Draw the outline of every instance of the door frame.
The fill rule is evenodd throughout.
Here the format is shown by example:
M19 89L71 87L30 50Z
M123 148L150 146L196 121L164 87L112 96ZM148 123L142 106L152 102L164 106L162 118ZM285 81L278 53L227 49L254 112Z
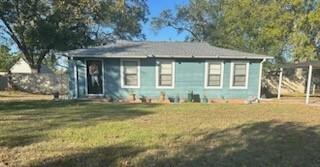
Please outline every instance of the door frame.
M100 97L104 96L105 94L105 82L104 84L105 79L103 78L105 78L104 73L104 63L103 59L85 59L85 90L86 96L93 97L97 96ZM88 71L87 66L87 61L100 61L102 66L101 65L102 75L102 94L89 94L88 91L88 82L87 69Z

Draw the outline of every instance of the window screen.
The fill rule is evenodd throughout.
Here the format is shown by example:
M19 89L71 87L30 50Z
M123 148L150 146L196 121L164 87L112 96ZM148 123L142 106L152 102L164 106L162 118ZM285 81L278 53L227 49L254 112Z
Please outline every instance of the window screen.
M127 86L137 86L138 84L138 62L136 61L123 61L123 70L124 76L123 74L124 85Z
M172 86L173 82L173 68L172 61L159 61L159 66L158 66L159 68L158 73L159 71L158 79L159 83L157 84L160 86Z
M247 64L245 63L236 63L234 64L234 68L233 75L234 73L233 80L233 86L243 87L246 86L246 79L247 75L246 77L247 71L246 72L247 68Z
M207 85L210 86L221 86L221 74L222 70L221 63L208 63L208 76Z

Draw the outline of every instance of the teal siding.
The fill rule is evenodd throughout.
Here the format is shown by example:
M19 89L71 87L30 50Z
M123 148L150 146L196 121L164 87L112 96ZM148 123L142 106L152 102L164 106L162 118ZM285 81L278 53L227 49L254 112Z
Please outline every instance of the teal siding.
M177 59L175 63L175 89L156 89L155 69L156 59L151 58L149 59L140 59L140 89L132 89L129 91L134 91L138 97L144 96L152 98L158 98L161 91L165 92L170 97L174 97L178 95L182 98L186 98L188 92L192 91L196 94L199 94L201 98L205 95L209 98L215 98L238 99L240 98L245 99L251 96L258 96L259 82L260 60L250 60L248 89L230 89L230 78L231 60L224 60L224 70L223 89L204 89L205 67L205 60L197 59ZM125 98L128 94L128 89L121 88L120 79L120 59L104 59L104 80L105 96L110 96L114 98ZM79 96L85 96L85 66L83 60L80 64L78 60L78 72ZM74 89L71 84L70 90ZM70 81L73 78L70 74Z
M126 95L127 90L121 88L120 77L120 59L106 59L104 62L104 77L105 75L104 82L105 92L106 96L110 96L117 99L125 97Z

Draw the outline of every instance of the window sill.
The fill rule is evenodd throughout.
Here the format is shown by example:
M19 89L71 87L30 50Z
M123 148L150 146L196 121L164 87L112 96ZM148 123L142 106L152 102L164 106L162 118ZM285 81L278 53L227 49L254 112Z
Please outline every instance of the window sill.
M136 88L137 89L141 87L139 86L127 86L124 85L120 87L123 88Z
M248 87L247 86L243 87L239 87L231 86L230 89L240 89L245 90L243 89L248 89Z
M156 86L156 89L174 89L174 86Z
M221 86L217 87L213 86L205 86L205 89L222 89L222 87Z

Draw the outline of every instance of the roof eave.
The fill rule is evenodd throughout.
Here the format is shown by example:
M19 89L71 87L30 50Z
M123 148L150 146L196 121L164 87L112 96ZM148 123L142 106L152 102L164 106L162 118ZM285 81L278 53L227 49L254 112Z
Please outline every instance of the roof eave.
M98 55L82 55L68 54L67 57L71 57L82 58L147 58L147 56L134 55L130 56L124 56L126 55L122 56L114 56Z
M148 55L149 58L191 58L208 59L273 59L273 57L269 56L216 56L218 55L214 56L189 56L173 55Z
M273 57L269 56L217 56L219 55L211 56L196 56L174 55L152 55L154 54L148 55L134 55L126 56L128 55L118 56L99 55L88 55L70 54L64 54L65 56L70 57L74 57L83 58L87 57L94 58L190 58L209 59L273 59Z

